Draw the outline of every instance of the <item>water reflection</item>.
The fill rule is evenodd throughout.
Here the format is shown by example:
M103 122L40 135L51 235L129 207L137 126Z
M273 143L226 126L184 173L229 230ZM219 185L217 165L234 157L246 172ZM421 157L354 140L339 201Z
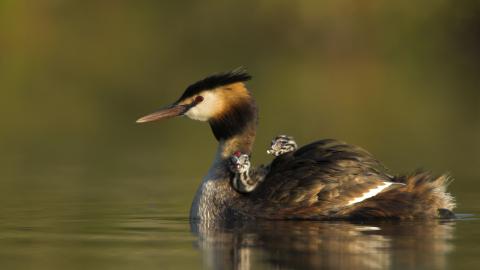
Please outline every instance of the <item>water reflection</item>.
M448 240L452 238L454 223L445 221L378 223L321 222L307 221L285 221L279 222L257 221L255 222L239 222L224 224L204 224L198 223L192 224L192 230L198 237L198 247L202 253L205 266L210 269L251 269L255 266L264 265L277 269L291 268L300 269L375 269L398 268L402 269L417 268L426 268L443 269L447 268L447 261L446 256L453 248L453 244Z

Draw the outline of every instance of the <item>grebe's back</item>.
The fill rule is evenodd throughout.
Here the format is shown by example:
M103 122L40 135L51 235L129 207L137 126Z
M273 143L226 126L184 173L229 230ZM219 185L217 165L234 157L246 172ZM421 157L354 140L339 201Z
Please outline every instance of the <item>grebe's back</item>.
M258 187L250 194L248 203L239 203L234 206L247 215L252 212L254 216L270 219L359 219L382 218L412 219L417 218L450 217L454 204L453 198L444 190L449 180L447 176L433 177L429 172L418 172L408 176L392 176L386 173L384 166L365 150L333 139L325 139L307 145L294 152L283 155L275 159L271 165L269 173Z

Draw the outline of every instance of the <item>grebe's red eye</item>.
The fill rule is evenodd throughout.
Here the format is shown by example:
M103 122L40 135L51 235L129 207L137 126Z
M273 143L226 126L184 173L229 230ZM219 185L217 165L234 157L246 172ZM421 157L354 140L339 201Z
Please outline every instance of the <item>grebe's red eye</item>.
M194 99L195 103L199 103L203 101L205 99L201 96L199 96L195 97L195 101Z
M234 156L239 157L241 156L241 152L240 151L236 151L235 153L234 151Z

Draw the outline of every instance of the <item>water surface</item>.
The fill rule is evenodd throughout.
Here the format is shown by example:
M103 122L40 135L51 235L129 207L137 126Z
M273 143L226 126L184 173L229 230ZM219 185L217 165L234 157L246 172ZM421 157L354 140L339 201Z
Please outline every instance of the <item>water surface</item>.
M437 1L218 1L214 3L178 1L17 1L0 1L0 232L0 269L136 269L330 269L480 269L479 199L480 181L480 78L478 70L480 55L480 1ZM391 169L392 174L408 173L420 167L431 169L436 175L448 171L457 179L448 187L458 201L457 212L475 215L452 221L389 223L271 222L229 224L211 227L193 224L188 221L189 206L200 179L208 170L217 144L207 124L176 119L157 124L139 126L134 123L137 118L176 100L188 85L209 74L244 65L254 77L248 84L259 107L260 119L257 140L253 155L254 164L269 163L271 159L264 153L271 139L281 133L293 135L300 146L321 138L336 138L365 148Z
M297 221L276 221L238 222L213 226L189 222L185 213L177 211L184 208L176 205L156 203L97 203L46 204L27 207L10 205L9 210L3 212L0 222L0 263L3 269L226 269L472 269L479 266L478 249L480 220L464 214L458 220L438 220L418 222L370 222L364 223Z

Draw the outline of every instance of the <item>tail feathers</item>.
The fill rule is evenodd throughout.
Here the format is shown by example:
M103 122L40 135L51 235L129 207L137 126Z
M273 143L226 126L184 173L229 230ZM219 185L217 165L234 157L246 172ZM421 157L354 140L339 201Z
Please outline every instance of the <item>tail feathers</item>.
M357 204L354 208L350 208L347 213L341 213L350 217L362 219L375 218L416 219L423 218L451 218L455 216L452 211L455 206L454 198L445 190L452 179L447 175L443 175L439 177L434 177L428 172L418 172L411 175L396 178L394 182L403 183L406 185L379 194L361 203Z

